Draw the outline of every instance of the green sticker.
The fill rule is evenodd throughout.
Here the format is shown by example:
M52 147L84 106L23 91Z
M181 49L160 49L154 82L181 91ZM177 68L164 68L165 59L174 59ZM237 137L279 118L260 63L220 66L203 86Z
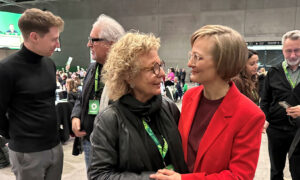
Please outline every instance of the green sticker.
M99 100L89 100L89 109L88 114L95 115L97 115L99 111Z

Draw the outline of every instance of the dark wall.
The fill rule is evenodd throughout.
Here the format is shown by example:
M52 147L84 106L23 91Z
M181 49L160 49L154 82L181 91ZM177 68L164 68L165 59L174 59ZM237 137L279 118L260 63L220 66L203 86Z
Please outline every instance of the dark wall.
M77 67L77 65L86 67L89 63L89 51L86 45L89 34L92 24L102 12L114 18L122 24L126 30L132 29L136 29L142 32L152 32L161 38L161 47L159 52L162 59L166 61L167 66L179 67L183 67L187 68L187 53L190 49L190 44L189 39L192 33L203 25L210 24L220 24L229 26L237 30L245 37L246 41L279 41L282 35L287 31L295 29L300 29L300 0L213 0L189 0L187 1L177 0L75 0L60 0L56 2L40 3L32 5L26 4L26 7L37 7L41 9L45 8L62 17L65 21L65 30L61 35L61 45L62 51L54 54L53 58L58 66L64 66L69 56L74 58L72 65ZM17 11L22 12L23 8L0 7L0 10Z

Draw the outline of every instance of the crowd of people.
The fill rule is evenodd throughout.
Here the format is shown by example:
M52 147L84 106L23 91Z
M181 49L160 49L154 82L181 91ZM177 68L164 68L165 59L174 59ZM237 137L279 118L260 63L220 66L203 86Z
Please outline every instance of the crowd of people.
M19 21L19 27L24 38L24 43L20 51L7 57L0 62L0 82L2 87L0 91L0 135L7 139L9 153L9 157L13 172L18 180L61 180L64 154L58 135L57 119L55 109L55 93L58 89L67 91L67 100L74 105L70 118L73 133L76 137L74 141L73 152L80 152L83 147L88 179L95 180L106 179L131 180L144 179L167 180L238 179L247 180L253 179L258 161L262 133L266 130L269 149L271 180L283 179L283 170L288 152L291 177L295 180L300 179L300 132L299 128L300 106L300 30L288 31L282 38L284 60L279 65L270 68L266 74L263 69L258 73L259 56L256 52L247 48L244 38L232 28L221 25L207 25L197 29L190 38L191 49L187 63L191 70L190 79L199 85L188 90L185 82L186 74L185 69L169 68L167 75L164 70L164 63L159 56L160 39L153 34L145 34L141 32L126 32L116 20L103 14L99 16L92 26L87 45L95 62L90 64L86 72L82 69L75 72L59 72L50 57L59 45L59 36L64 28L64 20L50 12L33 8L25 10ZM181 112L173 101L162 94L161 85L175 88L175 100L183 98Z
M59 97L55 100L66 99L73 104L74 104L76 100L79 96L79 94L82 90L83 81L84 77L85 79L86 71L82 68L76 72L66 72L58 70L56 72L56 89L57 97Z

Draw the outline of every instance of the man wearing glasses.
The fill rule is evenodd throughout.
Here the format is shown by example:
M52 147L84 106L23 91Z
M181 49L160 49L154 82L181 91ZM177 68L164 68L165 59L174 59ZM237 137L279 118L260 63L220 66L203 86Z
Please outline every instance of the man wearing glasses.
M265 85L261 100L261 107L264 112L269 123L269 126L267 130L269 153L271 165L271 180L283 179L283 170L285 165L286 157L296 133L297 128L296 117L300 115L300 89L300 70L299 66L300 62L300 30L293 30L295 31L290 31L284 34L282 38L283 49L282 50L285 60L281 63L271 68L268 73L265 79ZM300 161L300 151L299 146L294 149L293 155L289 154L289 166L292 178L293 179L300 179L300 169L299 165Z
M83 83L83 87L80 96L75 103L71 116L72 120L72 129L76 137L73 152L74 155L78 155L74 151L79 140L82 140L84 155L85 153L85 161L87 169L89 165L89 154L91 145L90 142L90 135L93 129L94 119L98 112L108 105L108 99L106 93L106 89L101 81L101 71L107 57L107 54L112 44L114 43L125 33L123 27L116 21L110 17L103 14L98 17L98 18L94 24L90 33L90 37L88 37L88 41L87 45L90 49L92 57L96 62L91 64L88 69L86 76Z

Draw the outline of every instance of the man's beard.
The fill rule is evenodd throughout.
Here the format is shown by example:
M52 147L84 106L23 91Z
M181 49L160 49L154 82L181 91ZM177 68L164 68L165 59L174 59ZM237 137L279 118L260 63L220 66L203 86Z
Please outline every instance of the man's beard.
M299 56L296 60L292 60L286 59L287 64L291 66L295 66L295 65L299 64L300 60L300 58Z

